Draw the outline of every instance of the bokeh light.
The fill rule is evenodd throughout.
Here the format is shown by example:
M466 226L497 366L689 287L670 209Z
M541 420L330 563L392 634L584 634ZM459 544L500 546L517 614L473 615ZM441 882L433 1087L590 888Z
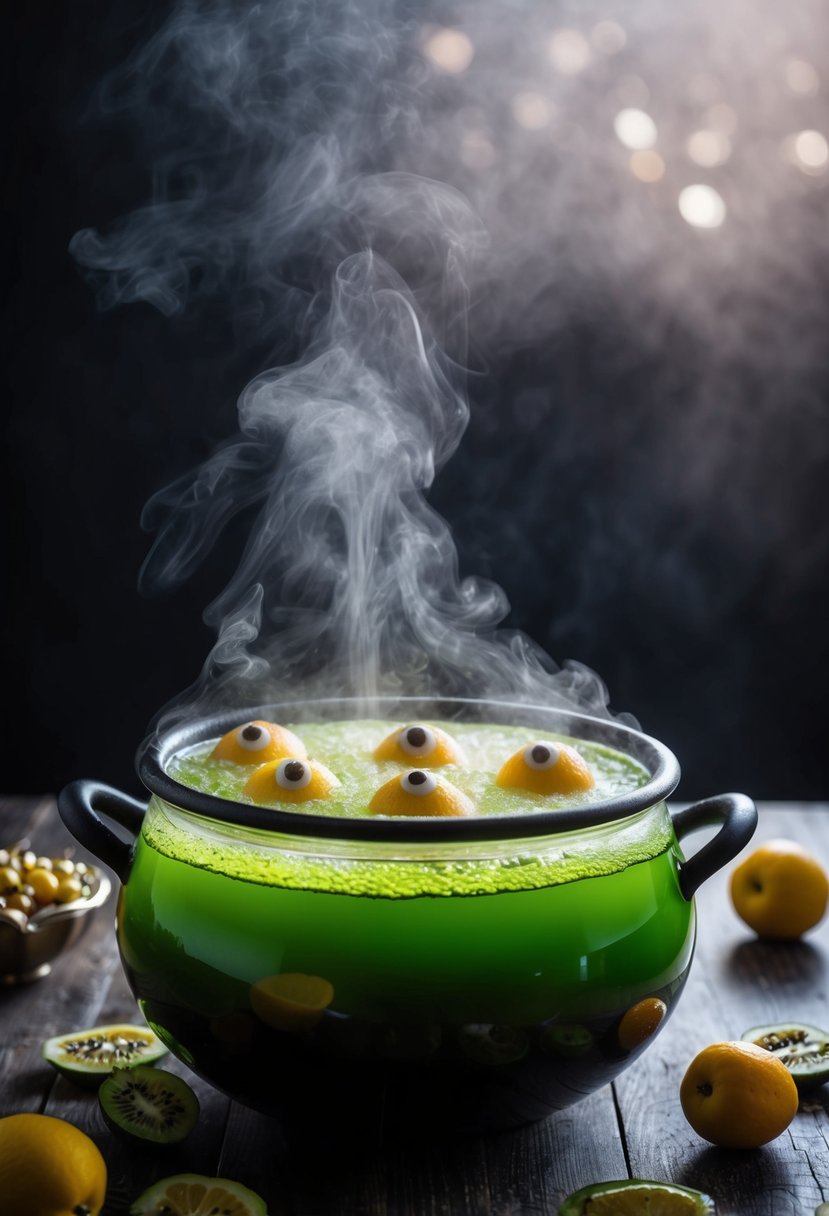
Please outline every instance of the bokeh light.
M805 60L797 58L790 58L785 61L784 68L784 77L786 85L790 92L796 95L807 96L816 96L819 91L820 83L818 72L812 64Z
M653 183L661 180L665 173L665 163L662 157L655 151L651 149L634 151L630 158L629 163L632 174L639 180L646 183Z
M627 108L618 112L614 118L614 129L618 139L627 148L633 150L643 150L653 147L657 139L657 128L652 118L645 111L635 108Z
M793 150L796 163L804 172L814 175L825 173L829 164L829 144L821 132L814 130L803 130L793 137Z
M438 69L449 74L460 74L466 71L474 57L474 46L470 38L460 30L449 28L442 28L429 33L424 41L424 51L426 55Z
M695 132L690 136L687 142L687 150L689 158L695 163L702 167L715 167L725 163L731 155L731 142L726 134L721 131L703 129Z
M577 75L587 66L591 58L591 51L589 43L582 33L576 30L564 29L554 33L550 39L548 46L549 59L555 68L564 75Z
M694 184L684 188L679 194L678 205L681 216L690 226L706 229L714 229L721 226L726 216L726 205L720 194L710 186L705 184Z
M541 94L533 92L523 92L517 94L512 98L511 107L514 119L518 125L527 130L539 130L548 126L552 116L552 108L547 98Z

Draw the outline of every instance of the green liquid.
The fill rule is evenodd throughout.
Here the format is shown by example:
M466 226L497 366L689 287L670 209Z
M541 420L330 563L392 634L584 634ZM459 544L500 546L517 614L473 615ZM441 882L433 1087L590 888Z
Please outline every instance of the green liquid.
M660 997L669 1009L685 978L693 946L694 912L678 891L676 857L665 812L648 812L650 826L637 833L596 832L596 842L545 856L526 841L524 853L499 859L387 862L302 856L254 846L230 850L208 831L196 836L176 827L175 817L151 811L119 909L119 940L127 972L147 1018L178 1054L212 1082L252 1106L314 1120L321 1092L330 1117L352 1119L358 1103L369 1121L382 1109L384 1125L413 1117L463 1126L525 1122L568 1104L610 1079L640 1050L621 1048L617 1031L624 1012L644 997ZM264 1023L251 1008L251 984L287 972L321 977L333 986L333 999L318 1020L286 1031Z

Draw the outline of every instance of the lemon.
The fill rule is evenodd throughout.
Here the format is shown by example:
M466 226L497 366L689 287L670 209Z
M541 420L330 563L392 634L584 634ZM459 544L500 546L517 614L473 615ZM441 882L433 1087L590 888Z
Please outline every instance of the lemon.
M559 1216L713 1216L716 1207L710 1197L696 1190L671 1184L634 1179L595 1184L569 1195L559 1210Z
M164 1179L156 1183L143 1193L131 1206L131 1216L210 1216L214 1213L220 1213L224 1216L267 1216L265 1205L261 1197L240 1184L227 1179L191 1174L183 1174Z
M789 1126L798 1109L798 1092L789 1070L774 1054L752 1042L730 1041L713 1044L701 1051L689 1065L680 1087L680 1102L686 1118L698 1135L717 1146L734 1149L756 1149L776 1138Z
M38 1114L18 1114L0 1118L0 1216L99 1216L104 1202L107 1180L106 1164L97 1147L88 1136L65 1120Z

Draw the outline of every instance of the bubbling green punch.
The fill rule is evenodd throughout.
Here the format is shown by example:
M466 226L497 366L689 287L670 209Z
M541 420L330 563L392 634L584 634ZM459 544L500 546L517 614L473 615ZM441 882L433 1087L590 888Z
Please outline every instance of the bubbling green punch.
M344 1120L362 1127L461 1128L525 1123L572 1103L616 1076L659 1030L684 982L693 949L694 909L678 888L679 848L664 802L604 825L510 839L510 818L601 803L645 785L650 774L637 760L604 744L500 724L364 720L281 725L256 719L172 756L167 771L180 785L235 802L320 815L319 836L249 829L192 814L155 795L144 819L118 913L119 944L128 976L150 1026L172 1050L218 1087L255 1107L301 1123ZM499 839L360 839L326 836L327 819L397 821L494 818L504 822Z

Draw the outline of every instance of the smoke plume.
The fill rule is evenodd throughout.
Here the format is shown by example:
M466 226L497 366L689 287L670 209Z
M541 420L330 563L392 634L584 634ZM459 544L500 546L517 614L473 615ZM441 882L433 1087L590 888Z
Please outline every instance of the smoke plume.
M716 502L735 545L762 562L764 538L785 536L790 515L759 493L780 453L768 444L784 417L790 435L812 434L813 400L801 372L822 360L822 267L828 253L822 211L829 147L819 129L822 65L815 63L815 33L826 24L816 0L782 11L769 0L702 0L675 9L649 1L564 4L463 2L447 8L383 0L345 0L340 4L180 0L158 33L102 85L95 106L128 128L152 172L152 199L104 232L79 231L71 247L105 307L143 300L168 315L220 298L234 318L236 341L301 354L258 375L239 399L239 432L197 469L153 496L145 519L157 535L141 576L148 591L175 586L205 560L224 525L243 510L255 520L232 581L205 612L218 637L187 710L322 690L370 697L387 692L516 696L607 712L607 692L594 674L575 662L560 668L523 635L499 627L509 608L498 585L460 575L450 530L426 500L436 472L450 461L466 428L469 364L490 372L527 345L552 346L564 327L606 321L616 332L608 374L623 377L640 363L658 368L646 418L607 419L608 433L638 432L649 492L639 499L642 531L686 502ZM623 573L624 539L604 520L585 532L590 589L574 578L573 614ZM526 496L570 459L576 436L525 475ZM659 351L677 333L691 371L679 390ZM654 548L655 582L695 539L676 535ZM535 448L549 437L549 421L529 392L514 403L532 422ZM805 477L826 458L825 444L804 447ZM685 460L663 467L679 436Z

